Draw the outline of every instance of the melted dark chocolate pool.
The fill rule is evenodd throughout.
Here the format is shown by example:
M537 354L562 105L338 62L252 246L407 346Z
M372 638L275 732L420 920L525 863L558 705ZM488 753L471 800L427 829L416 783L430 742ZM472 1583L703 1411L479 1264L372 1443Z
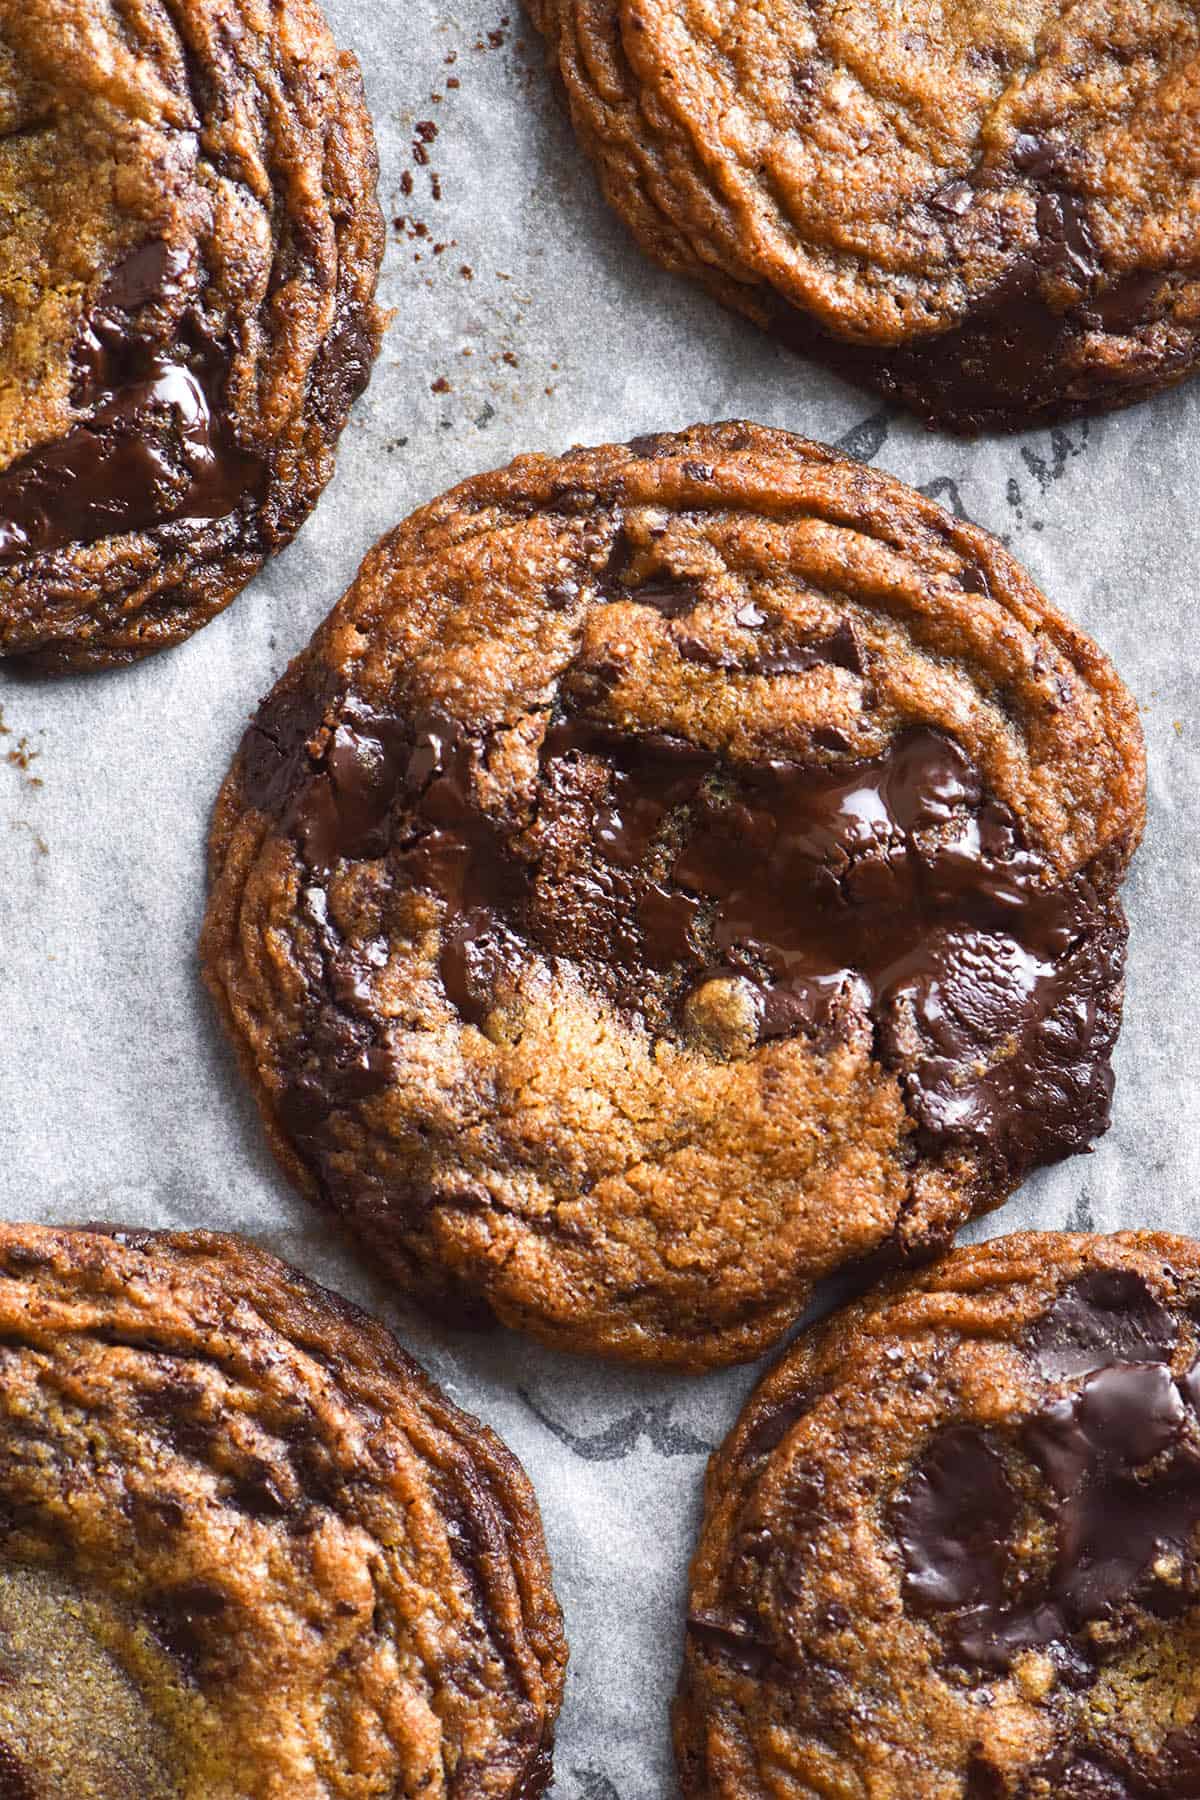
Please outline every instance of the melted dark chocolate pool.
M666 735L629 735L576 715L551 726L542 745L537 793L528 816L504 819L484 811L476 797L490 742L441 717L411 723L377 715L348 696L316 756L306 750L320 701L282 691L265 705L247 739L243 765L247 798L281 818L317 882L342 859L382 858L392 881L436 893L445 904L441 971L446 993L465 1021L480 1025L533 956L553 962L662 1035L684 1031L691 998L715 979L743 981L761 1041L805 1032L828 1050L859 1024L873 1032L879 1058L899 1074L913 1117L931 1142L974 1142L1016 1171L1082 1147L1106 1127L1124 931L1118 908L1082 875L1063 885L1025 844L1015 816L985 793L979 774L955 742L930 730L909 731L880 758L828 767L791 763L738 765ZM369 993L351 947L329 942L325 978L337 1009L338 1077L305 1080L307 1120L387 1082L390 1062L354 996Z
M1194 1535L1200 1524L1200 1362L1177 1378L1169 1365L1178 1335L1168 1315L1138 1276L1122 1271L1095 1271L1074 1282L1030 1333L1027 1347L1044 1371L1074 1375L1078 1383L1020 1423L1014 1439L970 1426L952 1426L938 1433L923 1452L894 1508L893 1524L905 1563L905 1596L916 1609L936 1617L953 1657L982 1670L1005 1669L1024 1648L1056 1646L1078 1673L1104 1654L1104 1642L1086 1629L1099 1621L1118 1622L1132 1604L1166 1618L1196 1603L1198 1590ZM1043 1562L1020 1566L1013 1546L1039 1518L1049 1530L1053 1553ZM1029 1465L1034 1484L1027 1494L1018 1484L1013 1457Z
M43 552L174 522L216 520L229 514L262 483L262 463L238 450L220 418L229 357L224 349L202 334L190 317L165 344L143 312L153 305L179 302L187 257L161 241L150 241L132 252L116 269L102 291L76 353L73 402L86 416L59 441L39 446L0 474L0 567Z

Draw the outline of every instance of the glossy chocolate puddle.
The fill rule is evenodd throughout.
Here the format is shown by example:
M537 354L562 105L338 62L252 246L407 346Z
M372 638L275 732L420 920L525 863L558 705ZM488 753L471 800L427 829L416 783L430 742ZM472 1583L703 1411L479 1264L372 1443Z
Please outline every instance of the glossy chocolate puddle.
M690 1005L715 980L740 981L759 1043L803 1032L828 1051L859 1026L872 1032L877 1056L899 1074L911 1112L930 1140L981 1142L1016 1170L1084 1146L1107 1125L1123 936L1119 913L1081 876L1057 886L1046 864L1025 847L1015 816L985 793L978 773L953 741L928 729L907 732L880 758L825 767L790 763L737 766L667 735L629 735L576 715L548 728L531 811L508 821L484 811L476 798L490 743L442 717L409 723L376 715L349 696L315 764L306 753L305 700L282 693L265 706L248 737L243 770L248 799L281 817L317 881L342 859L381 858L392 881L437 894L445 904L440 968L447 995L465 1021L479 1026L535 956L560 966L662 1035L686 1032ZM389 1051L376 1040L345 1074L345 1099L358 1099L389 1080ZM331 979L345 1008L370 979L345 946L333 946Z
M60 440L36 448L0 475L0 566L43 552L165 524L216 520L231 513L245 494L259 488L264 470L260 460L240 452L219 420L229 357L187 318L170 341L162 343L142 314L149 306L175 304L182 298L186 256L160 241L150 241L132 252L112 273L85 328L75 359L74 406L87 415Z
M1170 1318L1137 1275L1101 1269L1075 1281L1029 1334L1026 1346L1049 1379L1075 1378L1077 1382L1022 1421L1011 1436L969 1425L950 1426L936 1434L920 1457L894 1507L892 1521L905 1565L904 1593L910 1605L935 1620L953 1659L982 1672L1004 1671L1024 1649L1054 1647L1067 1676L1086 1680L1090 1667L1121 1642L1120 1621L1131 1605L1168 1619L1194 1604L1197 1596L1194 1536L1200 1521L1200 1360L1177 1377L1170 1366L1178 1332ZM1020 1565L1014 1546L1030 1537L1051 1547ZM1016 1473L1028 1466L1028 1486Z

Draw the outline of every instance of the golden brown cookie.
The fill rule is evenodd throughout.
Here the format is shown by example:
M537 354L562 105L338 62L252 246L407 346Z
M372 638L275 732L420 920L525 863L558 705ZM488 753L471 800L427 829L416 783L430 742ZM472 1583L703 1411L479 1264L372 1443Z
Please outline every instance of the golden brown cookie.
M766 1795L821 1800L1183 1800L1200 1792L1200 1245L1182 1237L1126 1232L1116 1237L1022 1234L951 1254L917 1279L898 1281L804 1335L760 1385L710 1467L704 1523L693 1567L684 1675L674 1720L685 1800L755 1800Z
M1186 0L1009 0L1004 4L885 4L877 0L712 7L703 0L527 0L607 197L654 259L703 283L718 299L803 350L945 425L965 431L1022 425L1125 404L1180 381L1200 364L1200 121L1200 15Z
M404 1794L451 1800L535 1800L547 1784L566 1655L537 1506L521 1467L491 1432L449 1403L379 1324L246 1241L222 1236L1 1225L0 1238L0 1792L9 1800L356 1800Z
M218 613L304 522L332 472L336 442L378 350L381 322L373 299L383 243L373 134L354 57L339 53L313 0L3 0L0 4L0 655L34 655L49 668L124 663L182 639Z
M786 434L734 423L554 458L531 456L451 491L382 540L333 614L260 707L221 794L213 826L204 969L284 1167L303 1190L345 1217L397 1281L438 1305L481 1300L503 1320L565 1347L702 1366L758 1355L798 1315L816 1279L864 1255L924 1250L1003 1197L1030 1167L1084 1147L1107 1123L1126 928L1116 892L1142 825L1144 763L1135 706L1101 653L1047 604L998 542L896 482Z

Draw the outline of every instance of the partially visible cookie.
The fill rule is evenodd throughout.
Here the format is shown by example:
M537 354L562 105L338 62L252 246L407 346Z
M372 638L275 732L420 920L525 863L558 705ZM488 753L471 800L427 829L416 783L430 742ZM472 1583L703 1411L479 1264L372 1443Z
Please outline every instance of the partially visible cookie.
M757 1355L799 1314L816 1279L862 1256L927 1251L1039 1164L1085 1147L1107 1124L1126 932L1117 891L1143 823L1143 749L1134 704L1101 653L1047 604L998 542L898 483L781 432L728 424L560 457L529 457L453 490L382 539L327 622L263 703L228 776L214 817L203 967L286 1171L363 1236L392 1277L437 1306L482 1302L503 1320L568 1348L701 1366Z
M1014 5L899 6L877 0L713 7L702 0L527 0L607 197L654 259L701 282L723 302L791 343L939 423L961 431L1009 428L1127 404L1181 380L1200 366L1200 132L1194 106L1200 83L1200 16L1179 0L1026 0Z
M537 1508L523 1471L492 1433L449 1403L379 1324L245 1241L221 1236L0 1225L0 1794L16 1800L348 1800L405 1794L456 1800L535 1800L547 1785L566 1655Z
M705 1517L692 1574L685 1668L674 1723L685 1800L867 1796L880 1800L1175 1800L1200 1793L1200 1244L1176 1237L1126 1232L1114 1237L1023 1234L952 1254L919 1278L895 1283L806 1334L759 1386L709 1471Z
M0 7L0 655L35 656L47 668L123 663L178 641L208 621L300 527L332 473L336 443L377 352L382 322L373 300L384 235L375 193L376 153L356 60L338 52L314 0L19 0Z

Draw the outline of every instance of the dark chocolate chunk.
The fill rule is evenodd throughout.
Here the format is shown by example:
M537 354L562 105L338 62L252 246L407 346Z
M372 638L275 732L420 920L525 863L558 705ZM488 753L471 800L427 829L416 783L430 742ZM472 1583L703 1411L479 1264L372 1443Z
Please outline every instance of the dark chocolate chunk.
M146 1605L154 1632L165 1649L179 1664L189 1679L197 1679L212 1655L216 1627L229 1607L226 1596L215 1588L201 1581L190 1581L151 1596Z
M293 787L302 777L304 761L312 754L315 763L318 752L314 741L333 695L332 682L314 681L309 672L297 679L288 674L262 704L242 739L240 754L243 788L250 805L277 818L287 806Z
M929 204L939 211L954 217L961 217L970 207L975 195L975 189L968 180L955 180L946 184L932 195Z
M843 620L832 632L803 642L781 646L776 650L763 653L742 666L751 674L772 675L804 671L821 666L839 667L859 676L864 672L861 649L851 626Z
M863 673L861 650L850 625L843 621L835 630L824 635L755 653L744 659L731 652L713 649L689 634L676 632L675 643L680 655L685 660L724 670L757 676L774 676L807 671L822 666L840 667L858 675Z
M1069 155L1064 146L1055 140L1044 138L1034 133L1020 131L1015 138L1012 154L1013 166L1035 183L1050 182L1063 177L1069 169Z
M1090 230L1085 205L1069 193L1045 193L1039 197L1036 216L1040 239L1039 258L1044 266L1085 286L1093 282L1100 272L1097 250Z
M773 1669L782 1674L787 1672L779 1669L776 1654L771 1644L755 1634L748 1623L693 1613L686 1622L689 1639L712 1654L719 1656L732 1667L741 1673L761 1678L771 1673Z
M253 1517L267 1519L285 1517L291 1509L289 1501L266 1464L256 1460L232 1480L230 1497L236 1506Z
M745 1458L752 1460L768 1455L776 1449L788 1432L810 1409L813 1403L814 1395L802 1390L784 1402L763 1413L744 1443L742 1453Z
M893 1511L893 1527L906 1563L906 1595L916 1604L932 1607L994 1606L1003 1598L1006 1545L1019 1516L1019 1501L999 1454L981 1430L954 1426L941 1433L921 1460Z
M700 591L694 584L686 582L671 582L662 580L642 585L616 597L626 598L633 602L653 608L669 619L685 616L694 610L702 598Z
M570 578L563 579L545 590L545 601L551 611L560 612L568 611L577 602L580 591L579 583Z
M1064 1289L1044 1315L1029 1330L1025 1341L1042 1374L1049 1380L1077 1377L1116 1361L1136 1362L1169 1361L1177 1339L1177 1329L1165 1307L1154 1297L1142 1277L1132 1271L1100 1268L1088 1271Z

